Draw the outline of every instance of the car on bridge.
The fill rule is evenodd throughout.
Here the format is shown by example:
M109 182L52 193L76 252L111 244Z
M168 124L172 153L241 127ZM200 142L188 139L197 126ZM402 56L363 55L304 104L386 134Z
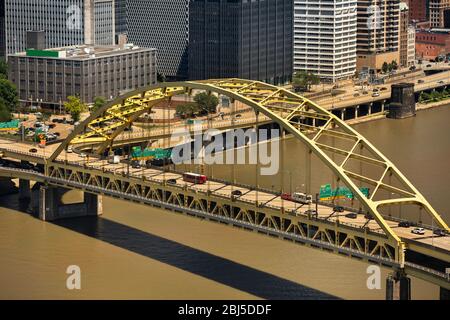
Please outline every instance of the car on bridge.
M418 228L413 228L415 229L411 230L411 233L419 235L424 235L425 233L425 229L420 227L416 227Z
M441 236L445 236L447 235L445 231L441 229L434 229L433 232L434 235Z
M334 206L333 209L334 212L339 212L341 213L345 211L344 207L340 206Z
M399 228L400 227L407 228L411 227L412 223L408 221L402 221L398 223Z

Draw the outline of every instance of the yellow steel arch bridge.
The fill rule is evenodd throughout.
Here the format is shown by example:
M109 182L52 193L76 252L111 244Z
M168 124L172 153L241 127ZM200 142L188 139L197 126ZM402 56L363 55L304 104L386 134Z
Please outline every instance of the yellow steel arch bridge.
M225 217L240 218L246 223L257 223L259 212L271 211L275 215L258 220L284 232L295 231L302 236L309 224L298 221L298 225L292 226L297 217L289 218L288 228L281 226L287 218L283 216L284 208L252 209L250 205L243 203L235 215L231 214L234 206L240 207L235 201L215 198L210 190L200 197L197 190L191 195L186 187L176 191L174 187L167 185L164 181L158 186L148 178L133 180L128 176L118 178L105 171L97 173L87 166L76 168L63 161L61 156L69 146L86 145L95 146L94 153L100 154L114 143L115 138L128 128L142 115L161 102L181 94L190 94L196 90L227 96L233 101L238 101L253 108L257 117L263 115L279 125L282 129L291 134L306 147L309 154L313 154L332 171L339 181L350 189L366 212L371 215L382 230L385 243L394 250L390 253L386 246L380 246L379 250L381 257L384 247L385 256L393 260L401 267L405 266L405 250L413 245L407 243L394 230L383 214L383 209L400 205L413 205L430 217L435 225L448 232L450 228L425 198L388 158L379 151L365 138L342 120L310 100L283 88L257 81L238 79L219 79L213 80L164 83L137 90L114 100L92 114L74 129L65 141L60 144L52 154L45 158L45 177L49 177L51 184L67 180L67 186L81 188L101 193L99 188L130 194L134 197L144 195L151 197L156 201L164 201L209 213L220 212ZM353 171L354 163L378 168L378 176ZM340 244L337 234L332 238L326 226L319 228L316 234L323 239ZM421 250L449 263L448 251L442 250L437 252L416 246ZM369 254L375 250L368 250L355 238L344 240L352 247ZM361 184L370 185L372 192L368 198L360 190ZM81 187L81 184L90 185L92 190L87 187ZM346 141L342 145L334 141ZM232 202L231 206L225 201Z

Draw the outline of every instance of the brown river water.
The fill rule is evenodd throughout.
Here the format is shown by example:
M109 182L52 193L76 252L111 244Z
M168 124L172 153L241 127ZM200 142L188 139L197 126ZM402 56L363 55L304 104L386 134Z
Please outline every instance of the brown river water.
M381 289L369 290L366 285L368 264L258 234L157 209L108 198L104 198L104 215L100 218L71 219L54 223L45 223L22 211L16 195L0 197L0 299L7 299L221 299L335 299L383 299L385 295L384 279L390 270L382 269L383 280ZM450 223L448 182L450 178L449 162L450 156L450 108L442 107L419 112L417 117L401 120L379 120L355 125L356 129L364 135L397 165L400 169L428 199L446 221ZM283 177L261 179L259 185L276 189L282 182L287 189L296 189L301 183L301 173L295 173L300 163L295 157L299 144L291 138L283 142L285 172ZM412 299L438 299L440 288L413 277L412 282ZM68 265L78 265L81 270L81 290L67 290L66 285ZM236 181L254 183L254 169L235 167ZM229 175L229 168L213 168L215 176ZM320 183L327 179L322 177Z

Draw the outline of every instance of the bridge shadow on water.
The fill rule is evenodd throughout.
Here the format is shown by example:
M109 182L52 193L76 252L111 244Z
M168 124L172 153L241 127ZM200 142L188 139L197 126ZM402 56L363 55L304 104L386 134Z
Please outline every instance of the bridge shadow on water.
M200 250L141 230L100 217L83 217L56 221L53 224L107 243L155 260L236 289L266 299L303 299L307 300L330 299L338 299L340 298L257 269ZM26 214L28 203L18 199L17 194L7 196L0 196L0 207L12 209Z
M88 217L63 220L54 223L57 225L144 256L231 287L265 299L337 299L339 298L320 291L241 264L161 237L104 218Z

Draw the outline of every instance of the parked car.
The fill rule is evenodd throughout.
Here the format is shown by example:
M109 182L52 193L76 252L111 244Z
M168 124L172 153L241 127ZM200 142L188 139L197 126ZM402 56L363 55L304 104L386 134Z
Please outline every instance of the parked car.
M418 228L413 228L415 229L411 230L411 233L419 235L423 235L425 234L425 230L424 228L416 227Z

